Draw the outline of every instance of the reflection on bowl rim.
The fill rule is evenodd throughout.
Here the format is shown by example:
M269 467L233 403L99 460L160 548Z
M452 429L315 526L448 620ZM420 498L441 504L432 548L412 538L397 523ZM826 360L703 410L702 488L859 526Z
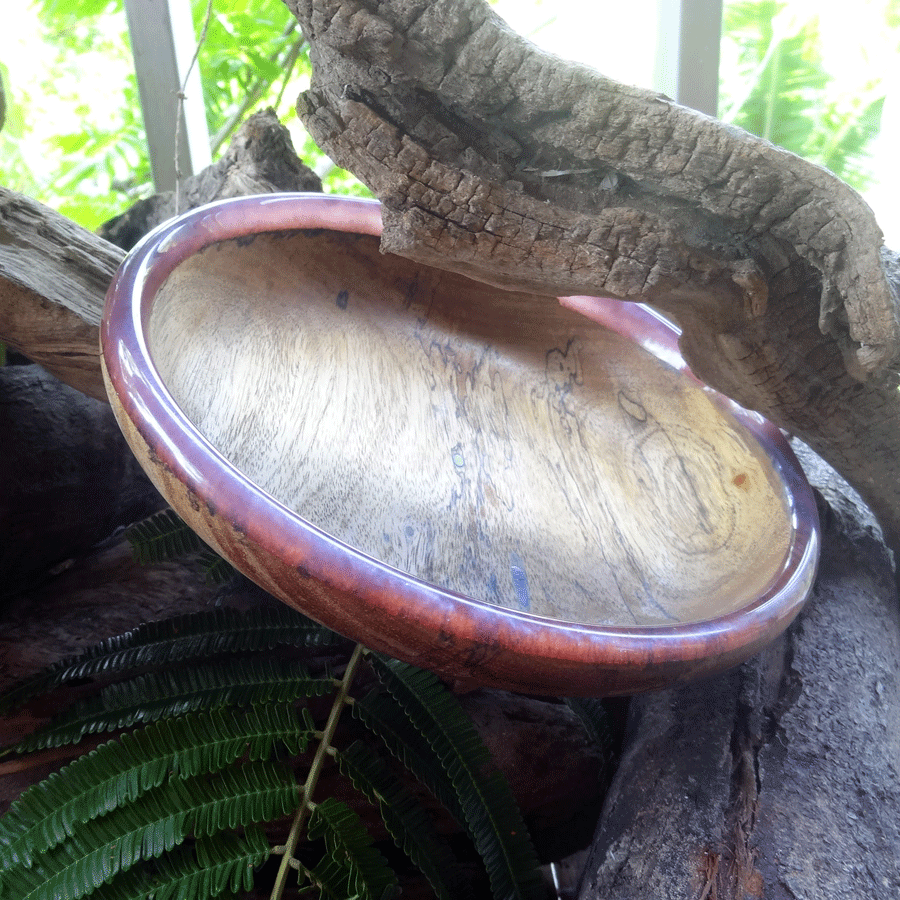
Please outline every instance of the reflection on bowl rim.
M187 258L212 243L262 232L324 229L380 236L380 205L375 201L315 194L269 194L222 201L194 210L155 229L129 254L109 289L101 333L102 357L110 400L127 438L168 500L207 539L263 587L327 625L368 646L460 680L551 694L631 693L722 670L746 659L784 630L803 606L814 581L820 542L818 516L812 492L786 439L773 424L702 385L690 374L677 349L678 332L660 316L643 306L591 299L591 317L634 341L693 381L753 436L767 455L784 486L792 533L788 554L765 593L739 609L712 619L674 626L613 626L567 622L496 606L431 585L368 556L324 532L247 479L198 432L163 385L145 340L154 297L167 276ZM560 300L576 310L585 305L585 297ZM223 537L223 523L235 538Z

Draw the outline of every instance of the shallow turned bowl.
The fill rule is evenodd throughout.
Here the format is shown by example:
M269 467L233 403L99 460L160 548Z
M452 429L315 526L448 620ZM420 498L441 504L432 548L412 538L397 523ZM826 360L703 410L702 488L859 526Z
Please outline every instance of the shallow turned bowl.
M379 252L380 212L377 203L317 195L267 195L202 207L158 229L133 250L110 289L101 338L109 394L125 436L162 494L201 536L246 575L293 607L359 642L466 684L496 685L533 693L609 695L659 687L724 669L749 657L789 625L809 593L816 565L819 537L814 499L792 453L778 430L697 382L677 353L677 332L646 308L591 298L556 299L509 292Z

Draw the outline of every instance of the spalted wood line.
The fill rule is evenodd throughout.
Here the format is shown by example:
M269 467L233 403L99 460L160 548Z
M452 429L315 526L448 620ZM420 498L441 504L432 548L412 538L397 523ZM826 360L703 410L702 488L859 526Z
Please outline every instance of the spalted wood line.
M382 248L494 283L552 294L598 293L649 301L672 314L684 328L685 356L708 383L802 436L839 468L873 506L893 546L900 546L900 480L893 462L900 448L900 413L894 362L899 350L895 257L881 253L881 233L861 198L830 174L758 139L643 90L615 84L590 70L543 53L511 32L480 0L450 0L437 4L398 0L377 5L331 0L287 0L310 42L314 82L297 107L314 138L330 155L370 185L385 205Z
M175 206L172 194L157 195L137 203L131 210L101 227L102 239L37 202L0 186L0 339L71 386L96 399L107 400L100 369L98 329L106 290L125 255L120 248L129 249L144 233L174 214ZM219 199L253 193L269 193L279 191L321 191L321 181L297 158L288 133L270 109L254 114L238 129L222 159L184 182L182 211Z
M822 569L811 603L785 635L755 659L723 677L632 700L625 751L604 808L580 890L580 900L634 900L650 896L663 900L694 900L698 897L780 900L811 896L848 900L863 896L894 896L900 892L900 783L896 764L900 750L900 614L890 558L873 521L860 511L859 500L840 478L807 451L802 451L805 464L828 501Z

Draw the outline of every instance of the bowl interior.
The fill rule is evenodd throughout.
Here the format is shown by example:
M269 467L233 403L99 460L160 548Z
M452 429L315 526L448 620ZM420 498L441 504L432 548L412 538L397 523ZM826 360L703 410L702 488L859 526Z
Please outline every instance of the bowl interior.
M600 625L650 626L697 622L736 610L760 597L784 565L791 541L790 513L784 486L762 447L710 392L631 341L546 298L504 291L379 252L377 238L325 230L270 233L213 244L177 266L158 291L147 328L148 348L162 381L199 432L237 469L283 505L351 547L418 579L481 601L556 619Z

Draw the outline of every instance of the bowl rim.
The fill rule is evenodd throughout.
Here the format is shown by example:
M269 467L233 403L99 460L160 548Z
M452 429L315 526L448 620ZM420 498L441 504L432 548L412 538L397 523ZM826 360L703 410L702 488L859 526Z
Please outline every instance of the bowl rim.
M223 518L246 540L301 575L361 604L348 617L339 605L314 600L311 608L291 603L309 616L365 645L428 667L429 647L416 644L416 636L432 635L457 662L450 666L464 678L466 665L488 682L496 681L490 671L532 667L552 658L575 679L591 668L639 671L652 666L674 671L688 666L701 673L724 668L746 659L784 630L805 604L816 576L821 538L815 498L797 459L780 429L758 414L748 411L695 378L678 351L678 330L659 314L644 305L586 297L561 297L559 301L622 334L696 383L763 448L783 485L792 536L784 561L762 594L737 610L704 620L674 625L603 625L560 620L494 605L422 581L340 541L286 506L242 474L191 423L163 383L145 339L155 296L168 275L189 257L208 245L257 233L322 229L380 236L382 227L379 201L333 195L291 193L242 196L201 206L152 230L127 256L109 287L101 328L101 355L110 398L127 438L135 430L155 461L193 494L208 514ZM484 650L460 664L460 652L467 642ZM357 625L361 617L377 627L348 629L348 620ZM397 624L397 634L379 634L388 620ZM413 630L412 642L401 635L404 626Z

